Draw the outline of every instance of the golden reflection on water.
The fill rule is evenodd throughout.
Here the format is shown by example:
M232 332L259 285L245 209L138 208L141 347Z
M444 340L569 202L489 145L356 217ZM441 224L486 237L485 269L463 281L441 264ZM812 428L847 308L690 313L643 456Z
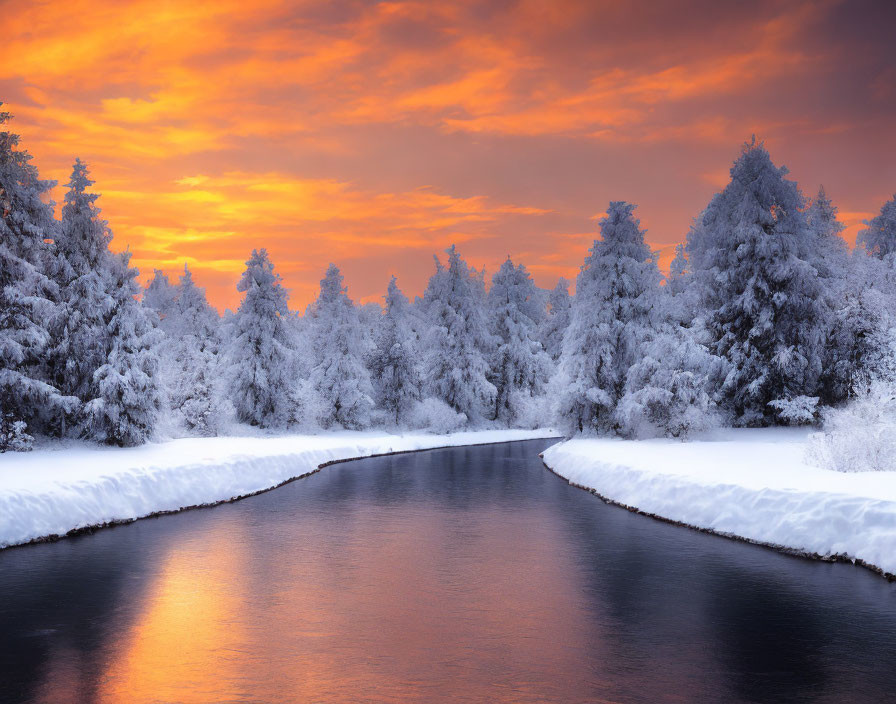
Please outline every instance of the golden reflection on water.
M244 558L242 541L220 532L204 536L211 539L199 545L196 541L172 547L148 593L137 621L121 635L113 647L114 653L101 680L99 700L108 702L167 701L188 703L209 701L209 694L218 691L221 682L237 678L241 666L238 656L238 645L244 641L243 622L239 615L241 604L246 596L243 573L239 566Z
M458 513L429 506L425 510L395 514L373 506L330 521L317 536L294 535L293 549L283 550L283 536L265 536L265 526L234 532L238 524L218 520L217 527L186 543L171 543L136 617L109 647L111 655L102 674L97 701L111 703L245 701L392 701L479 700L515 702L543 700L546 679L566 692L581 673L565 672L566 652L587 647L584 627L574 615L577 590L569 576L577 571L546 530L530 531L531 520L552 522L552 515L506 514L497 530L493 513L467 510L459 527ZM560 633L551 652L544 652L545 633Z

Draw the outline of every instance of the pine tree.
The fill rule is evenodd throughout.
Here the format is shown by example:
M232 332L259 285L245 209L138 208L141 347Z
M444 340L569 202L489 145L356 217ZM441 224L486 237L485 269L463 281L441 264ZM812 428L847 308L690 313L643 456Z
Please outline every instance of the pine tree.
M77 397L85 403L99 396L94 374L107 360L112 343L109 325L115 308L113 262L108 247L111 237L107 224L100 216L100 210L96 204L99 195L88 191L93 184L85 164L78 159L75 163L65 196L61 224L55 244L56 256L53 262L52 275L59 287L61 305L53 323L53 345L50 355L53 382L65 393ZM78 429L83 419L73 416L63 420L65 424L61 431Z
M706 314L706 325L713 352L727 360L731 367L722 390L726 405L739 425L766 425L776 421L776 407L802 397L817 397L823 364L825 313L816 268L811 264L813 236L806 219L803 199L795 183L785 178L787 169L775 167L764 147L754 141L746 145L731 170L731 184L714 197L690 235L687 252Z
M58 314L58 287L43 273L49 251L45 240L56 237L57 226L53 216L53 204L44 202L43 197L55 183L40 179L28 153L17 148L19 137L7 131L0 131L0 427L0 449L26 449L31 445L27 430L43 432L55 417L72 411L76 400L63 396L48 380L47 350L51 344L49 325ZM11 118L8 113L0 112L0 126Z
M858 343L855 334L861 334L861 325L855 327L851 320L856 312L854 308L856 304L862 305L862 296L855 298L850 290L855 283L847 279L854 268L846 242L840 235L844 228L837 218L838 211L821 186L817 195L806 210L806 218L813 240L810 250L811 262L817 271L825 307L830 313L830 323L825 326L825 350L822 376L819 386L819 395L825 404L834 404L846 399L849 394L856 368L849 360L854 358L855 347Z
M828 197L822 185L806 211L806 221L812 235L813 241L810 251L813 260L813 264L821 278L830 281L839 281L845 278L849 250L841 234L845 227L837 218L838 209Z
M191 272L185 264L183 273L174 291L174 296L168 312L162 322L166 332L161 355L169 404L177 423L190 433L202 435L215 435L223 428L232 411L221 384L221 370L219 330L220 319L214 309L208 304L204 290L194 283Z
M662 310L659 287L662 279L653 254L644 241L644 233L633 215L634 205L616 201L611 203L606 216L600 221L601 239L596 240L578 276L569 326L564 337L557 382L559 422L572 432L616 432L620 429L614 411L626 390L628 370L640 357L643 345L648 342Z
M378 327L376 339L376 349L371 358L371 369L376 391L377 407L387 412L396 425L406 419L414 403L420 399L420 375L417 366L418 348L412 320L413 315L409 301L397 286L396 276L392 276L388 285L385 301L385 309Z
M857 243L864 246L868 253L880 259L890 258L896 251L896 194L882 206L880 214L869 221L865 222L867 228L859 233Z
M677 244L676 249L676 255L670 265L669 274L666 278L665 294L668 302L670 315L678 324L692 330L692 337L698 338L702 335L702 319L697 316L700 307L696 288L693 284L693 278L689 263L686 257L686 244Z
M158 376L158 359L154 348L160 336L147 312L134 298L139 289L136 282L137 270L129 266L130 253L114 254L108 250L112 236L96 202L100 195L88 191L92 185L86 165L78 159L74 165L66 196L51 271L59 286L61 306L53 324L54 343L50 357L54 381L67 392L79 398L84 404L82 413L69 415L65 420L69 429L78 429L81 435L112 444L124 446L142 443L153 433L160 413L161 397Z
M214 308L208 303L204 289L196 285L191 271L185 263L183 272L175 289L175 301L173 307L173 313L176 323L176 330L181 336L188 335L195 335L201 342L203 347L208 347L217 353L218 343L218 328L221 320Z
M672 316L664 321L644 340L638 358L626 372L625 392L620 399L614 414L617 424L617 432L626 436L639 438L663 435L683 439L696 432L708 429L718 424L714 401L708 389L714 382L723 377L724 365L722 360L713 356L697 341L693 330L681 326Z
M165 319L174 311L178 293L177 288L171 284L167 275L161 269L154 269L152 278L143 292L142 297L143 305L156 313L161 328L167 332L169 326Z
M880 381L892 355L890 330L896 325L896 288L891 280L892 268L889 262L867 254L860 246L847 259L847 274L839 288L834 320L828 334L829 356L823 379L823 400L831 405L855 394L861 395L867 392L872 381Z
M541 395L552 370L551 361L538 339L538 324L545 316L542 298L524 265L515 266L509 256L493 278L488 300L491 331L497 341L489 376L496 389L495 418L511 425L519 423L531 403L532 398Z
M372 386L365 360L374 348L365 328L361 325L358 311L347 294L340 271L334 264L330 264L321 283L320 294L313 308L313 330L316 352L315 365L311 372L311 382L322 405L321 424L325 427L336 425L351 429L362 429L370 426L370 416L374 407Z
M670 271L667 280L667 285L671 294L676 296L684 292L688 284L688 273L689 275L688 263L685 252L685 245L681 243L675 247L676 254L670 265Z
M111 255L112 291L114 302L108 327L111 338L111 343L106 362L93 374L98 396L87 403L86 410L89 419L88 434L92 438L117 446L133 446L145 442L153 433L161 411L161 396L158 380L159 364L155 349L160 334L136 298L140 288L136 280L139 272L129 265L130 252Z
M569 283L566 279L561 277L554 289L550 292L548 300L548 311L540 326L539 337L545 350L555 364L561 355L563 337L570 321L571 299L569 292Z
M233 318L233 339L229 352L232 398L237 417L240 421L266 428L281 428L286 426L292 416L294 399L293 388L295 381L292 371L294 362L291 338L285 322L288 313L286 292L265 249L253 250L237 288L246 295Z
M431 278L423 297L422 308L431 328L428 334L424 376L429 381L429 392L475 423L493 416L497 391L489 379L489 361L497 342L489 332L485 310L485 293L482 275L470 269L452 245L447 251L449 258L447 269L436 259L436 272Z

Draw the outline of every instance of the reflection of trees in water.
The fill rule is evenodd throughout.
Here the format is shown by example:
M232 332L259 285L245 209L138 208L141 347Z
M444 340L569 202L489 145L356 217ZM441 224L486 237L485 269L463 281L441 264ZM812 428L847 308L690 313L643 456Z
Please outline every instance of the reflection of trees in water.
M582 490L561 513L587 581L594 619L600 623L600 642L594 646L610 653L610 658L596 663L597 677L615 679L623 686L616 696L637 699L645 695L645 688L661 692L728 692L727 701L841 701L883 697L896 686L896 672L888 666L896 655L896 588L869 572L847 565L822 563L790 557L759 547L671 525L609 506ZM637 677L625 676L624 667L641 662Z

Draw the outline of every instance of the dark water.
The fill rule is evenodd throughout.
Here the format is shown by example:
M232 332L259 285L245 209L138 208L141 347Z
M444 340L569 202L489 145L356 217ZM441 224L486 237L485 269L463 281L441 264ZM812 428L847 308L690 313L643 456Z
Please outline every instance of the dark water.
M330 467L319 474L242 502L148 520L55 543L0 551L0 700L7 702L458 702L893 701L896 696L896 586L858 567L816 563L664 524L607 505L547 472L536 455L550 440L369 459Z

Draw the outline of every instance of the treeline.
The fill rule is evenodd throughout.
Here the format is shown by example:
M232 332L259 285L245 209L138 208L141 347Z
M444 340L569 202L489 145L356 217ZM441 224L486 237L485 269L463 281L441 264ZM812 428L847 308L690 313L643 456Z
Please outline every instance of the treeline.
M835 208L822 190L809 201L755 140L746 146L731 168L731 181L696 219L665 278L630 203L612 202L577 278L574 297L563 279L550 292L537 287L525 267L508 259L488 282L451 247L436 266L424 294L411 303L391 277L382 305L354 305L335 264L326 269L317 300L302 314L289 310L287 294L265 249L253 251L237 287L245 295L237 311L219 316L186 269L175 284L158 270L144 290L126 253L110 252L111 233L101 216L85 164L76 160L58 221L45 195L54 184L42 180L14 134L1 132L0 151L0 450L29 448L34 435L87 438L115 445L136 445L152 437L237 433L235 423L277 429L394 427L448 431L462 427L556 425L569 432L678 437L716 425L757 426L816 422L821 407L839 404L876 378L894 375L896 197L865 229L854 252L845 245Z

